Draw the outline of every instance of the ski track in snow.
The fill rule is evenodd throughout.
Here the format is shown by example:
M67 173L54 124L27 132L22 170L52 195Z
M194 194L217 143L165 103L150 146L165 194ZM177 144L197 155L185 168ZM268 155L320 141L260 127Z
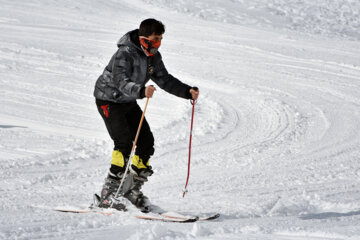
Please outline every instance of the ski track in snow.
M0 212L0 239L119 239L360 239L360 198L360 149L359 119L360 113L360 62L359 42L320 36L310 36L286 30L268 31L225 23L210 22L178 9L170 18L162 0L151 2L137 0L118 2L79 1L75 3L68 1L2 1L0 24L1 33L0 58L0 98L2 105L0 112ZM112 146L104 125L96 109L92 95L94 83L115 50L117 39L129 30L136 28L142 19L151 15L162 20L167 28L161 51L168 70L184 82L199 86L202 95L196 105L193 139L191 174L188 192L184 200L180 195L186 179L191 107L189 102L170 95L159 89L150 101L147 116L156 139L156 152L152 160L155 173L144 187L144 192L156 204L163 208L190 214L220 212L221 218L215 221L189 224L157 223L133 219L130 213L111 216L57 213L51 209L58 206L86 206L91 202L93 193L100 190L109 165Z

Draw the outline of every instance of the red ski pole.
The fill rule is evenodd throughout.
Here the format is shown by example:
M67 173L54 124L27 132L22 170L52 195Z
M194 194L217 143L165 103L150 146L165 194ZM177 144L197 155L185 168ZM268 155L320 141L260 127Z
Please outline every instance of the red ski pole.
M183 199L187 191L187 188L186 190L188 183L190 174L190 170L191 154L191 150L192 138L193 124L194 112L195 104L195 100L192 100L192 105L193 105L192 109L191 126L190 132L189 149L188 166L188 170L186 182L185 187L183 191Z

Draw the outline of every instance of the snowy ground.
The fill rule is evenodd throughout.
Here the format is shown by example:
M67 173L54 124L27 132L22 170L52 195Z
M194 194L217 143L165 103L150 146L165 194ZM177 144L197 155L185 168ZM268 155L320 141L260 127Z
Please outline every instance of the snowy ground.
M90 1L1 0L0 17L0 170L0 239L303 239L360 239L360 42L349 39L359 39L359 5L357 1L300 1L262 0L250 1L175 1L156 0ZM156 152L152 160L155 173L143 189L153 202L165 208L191 214L220 212L222 216L217 221L188 224L158 223L134 219L128 213L113 216L65 214L52 211L55 206L84 206L91 202L93 192L99 192L109 166L112 143L97 112L92 95L94 83L116 48L116 42L124 33L137 27L142 19L155 16L167 26L161 50L167 69L180 79L201 89L201 96L196 106L191 178L187 196L183 199L180 194L186 180L188 132L190 125L191 106L189 102L170 95L159 89L150 101L147 115L156 139Z

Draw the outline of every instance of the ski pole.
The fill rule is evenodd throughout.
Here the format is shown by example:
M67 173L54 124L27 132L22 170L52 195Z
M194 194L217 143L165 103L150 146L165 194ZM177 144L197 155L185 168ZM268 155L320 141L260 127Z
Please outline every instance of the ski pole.
M136 145L140 132L143 122L148 103L150 98L148 96L147 99L141 118L138 128L132 148L131 152L126 168L123 176L114 198L116 199L123 184L127 175L130 165L131 160L135 152L135 149ZM113 201L110 207L113 207L113 203L114 203Z
M183 199L187 191L187 187L190 175L190 168L191 152L192 137L193 125L194 112L195 106L195 100L192 100L192 109L191 126L190 132L189 149L188 166L188 170L186 182L185 187L183 191Z

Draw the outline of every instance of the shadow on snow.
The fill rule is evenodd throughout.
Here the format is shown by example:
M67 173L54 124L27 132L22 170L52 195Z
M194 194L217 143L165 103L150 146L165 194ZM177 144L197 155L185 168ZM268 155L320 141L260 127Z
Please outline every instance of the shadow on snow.
M329 212L320 213L312 214L308 214L298 217L303 220L318 219L324 219L336 217L346 217L360 215L360 210L356 210L358 211L353 211L345 213Z
M0 128L28 128L24 126L9 125L0 125Z

